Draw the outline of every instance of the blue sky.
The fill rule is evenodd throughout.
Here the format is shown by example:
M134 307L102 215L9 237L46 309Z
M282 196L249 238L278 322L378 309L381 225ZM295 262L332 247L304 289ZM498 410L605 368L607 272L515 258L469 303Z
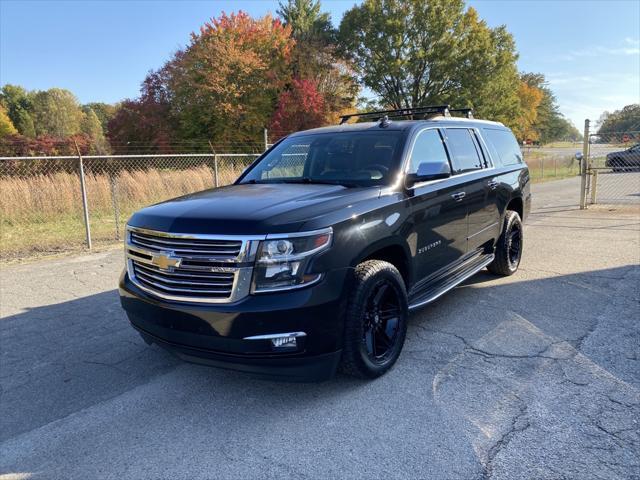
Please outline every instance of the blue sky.
M72 90L83 103L94 101L115 102L124 98L137 96L140 83L149 70L160 67L173 52L186 44L190 34L209 18L222 12L242 9L255 16L277 10L277 1L60 1L24 1L0 0L0 84L13 83L32 89L45 89L55 86ZM544 73L558 98L561 111L581 129L585 116L595 120L605 110L614 110L627 104L640 102L640 1L472 0L468 2L490 26L505 24L515 38L520 55L519 69ZM331 12L335 24L354 1L325 0L322 7Z

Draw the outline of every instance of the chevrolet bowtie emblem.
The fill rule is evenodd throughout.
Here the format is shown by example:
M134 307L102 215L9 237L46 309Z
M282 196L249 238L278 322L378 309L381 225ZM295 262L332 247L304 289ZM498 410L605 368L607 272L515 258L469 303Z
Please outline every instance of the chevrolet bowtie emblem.
M158 254L152 256L152 264L158 267L163 270L166 270L180 267L181 262L181 258L175 257L170 253L167 252Z

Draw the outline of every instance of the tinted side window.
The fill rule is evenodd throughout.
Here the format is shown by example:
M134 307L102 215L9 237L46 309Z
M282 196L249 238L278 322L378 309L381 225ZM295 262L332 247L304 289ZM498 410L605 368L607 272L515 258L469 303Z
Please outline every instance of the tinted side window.
M520 148L514 135L509 130L484 129L484 136L491 150L492 157L495 157L494 151L496 152L498 158L494 158L494 163L498 166L505 166L523 163L523 157Z
M482 168L482 160L479 152L470 130L463 128L446 128L447 144L452 149L452 162L454 173L460 173L480 169Z
M441 137L437 129L429 129L420 133L416 139L413 149L408 173L416 173L420 163L425 162L441 162L448 163L448 157Z

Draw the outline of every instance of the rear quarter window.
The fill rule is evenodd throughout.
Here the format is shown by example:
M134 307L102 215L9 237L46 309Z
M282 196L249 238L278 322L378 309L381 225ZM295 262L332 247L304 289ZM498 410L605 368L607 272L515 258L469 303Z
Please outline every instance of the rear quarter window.
M512 132L508 130L498 129L492 129L484 128L483 135L488 146L496 167L513 165L523 163L523 156L517 141Z

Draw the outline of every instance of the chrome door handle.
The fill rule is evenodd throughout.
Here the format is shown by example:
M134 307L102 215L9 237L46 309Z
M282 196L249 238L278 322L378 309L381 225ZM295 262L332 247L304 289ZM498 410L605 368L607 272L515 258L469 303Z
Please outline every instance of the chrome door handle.
M455 200L459 202L460 201L466 196L466 194L463 190L462 192L459 192L452 194L451 193L451 197L455 199Z
M487 183L487 185L492 189L493 189L497 188L498 184L498 182L494 180L492 180Z

